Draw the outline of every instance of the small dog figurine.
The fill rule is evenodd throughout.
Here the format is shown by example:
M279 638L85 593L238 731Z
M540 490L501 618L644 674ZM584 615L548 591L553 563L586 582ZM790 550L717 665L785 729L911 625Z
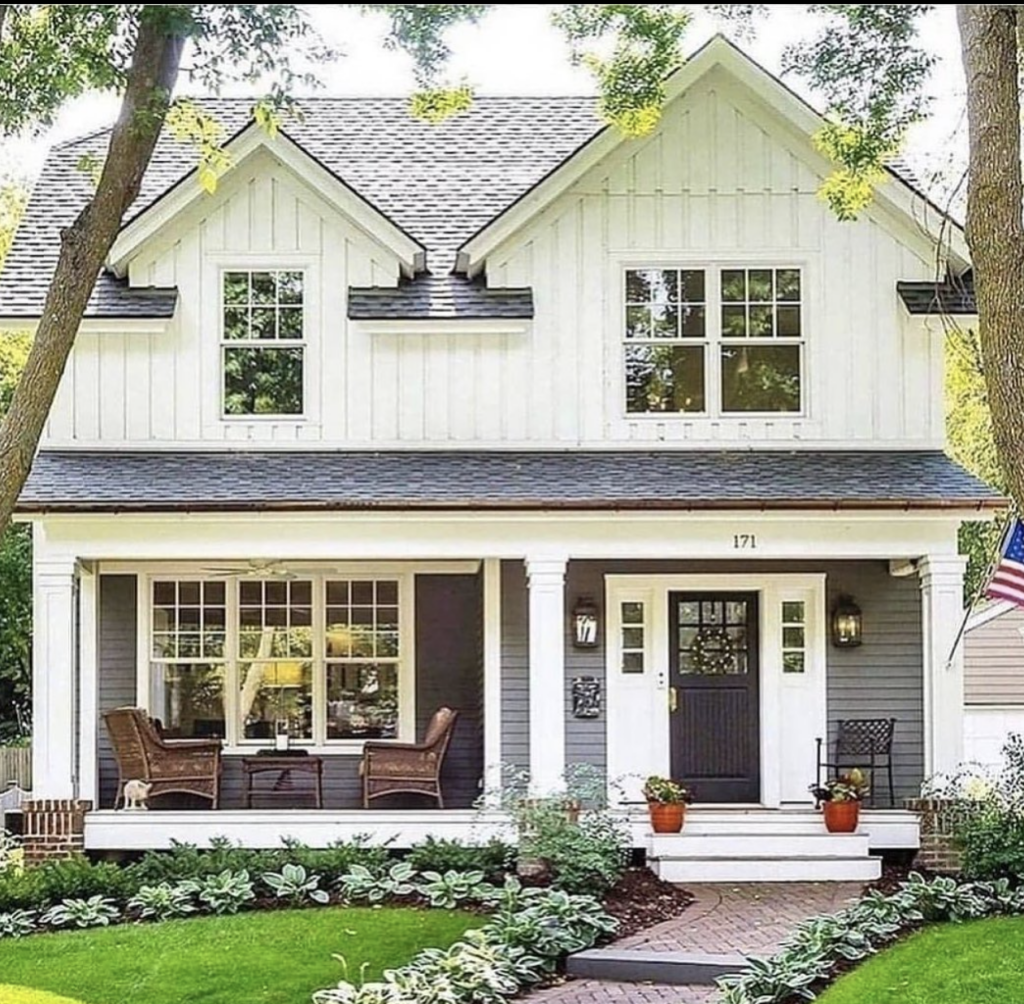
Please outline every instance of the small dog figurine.
M124 788L125 811L144 811L148 809L147 801L152 785L136 779L126 781Z

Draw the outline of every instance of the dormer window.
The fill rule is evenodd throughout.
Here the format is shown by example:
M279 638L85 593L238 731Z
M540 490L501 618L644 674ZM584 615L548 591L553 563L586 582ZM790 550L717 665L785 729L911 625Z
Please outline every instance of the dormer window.
M721 417L803 412L804 325L801 269L790 267L717 268L657 268L625 270L624 348L626 413L630 415L705 415Z
M225 417L301 417L304 412L304 358L305 354L304 285L302 271L252 270L233 270L222 272L222 333L223 413Z

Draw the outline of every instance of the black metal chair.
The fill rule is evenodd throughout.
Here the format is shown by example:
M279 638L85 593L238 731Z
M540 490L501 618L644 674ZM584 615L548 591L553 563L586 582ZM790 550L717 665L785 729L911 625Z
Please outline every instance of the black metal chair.
M829 761L826 741L821 738L817 739L818 757L818 786L822 784L822 772L840 774L853 768L858 768L869 773L871 789L869 799L872 806L876 806L876 772L885 769L887 776L890 808L895 806L892 747L897 719L848 719L838 721L833 756Z

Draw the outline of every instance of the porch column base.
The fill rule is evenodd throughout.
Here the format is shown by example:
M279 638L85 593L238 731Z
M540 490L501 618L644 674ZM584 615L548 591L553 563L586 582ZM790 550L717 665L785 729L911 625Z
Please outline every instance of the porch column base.
M918 816L920 823L920 847L914 861L915 867L939 874L957 874L961 871L962 857L956 843L955 832L954 803L941 799L907 799L906 808Z
M27 864L38 864L48 860L68 858L84 852L84 828L85 814L92 810L92 801L39 799L26 802L22 805L23 819L23 829L22 840Z

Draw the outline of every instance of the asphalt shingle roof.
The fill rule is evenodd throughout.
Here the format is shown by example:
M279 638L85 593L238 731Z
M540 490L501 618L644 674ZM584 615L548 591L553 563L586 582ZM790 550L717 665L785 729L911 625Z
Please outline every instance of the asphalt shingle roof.
M458 246L573 153L601 128L593 99L580 97L479 97L469 112L436 126L410 116L407 98L316 98L297 101L298 116L282 121L283 132L428 249L428 267L435 276L445 276L453 267ZM89 197L91 181L77 165L83 156L103 157L109 135L103 131L54 148L49 154L0 278L0 316L38 316L56 262L60 229L70 224ZM195 148L176 140L165 130L158 144L138 198L126 216L127 224L196 167ZM201 100L230 137L249 123L252 100L223 98ZM119 294L113 276L101 275L90 312L116 300Z
M914 282L899 282L897 286L898 292L911 315L977 315L977 307L973 279L969 277L941 282L918 281Z
M860 508L999 507L1004 500L939 451L723 451L423 452L291 451L197 452L42 451L18 503L21 511L148 511L439 509L575 509Z
M458 275L438 276L424 275L412 280L404 280L397 288L375 287L349 289L348 318L355 320L415 319L531 319L534 315L533 291L529 288L500 288L488 289L485 283Z

